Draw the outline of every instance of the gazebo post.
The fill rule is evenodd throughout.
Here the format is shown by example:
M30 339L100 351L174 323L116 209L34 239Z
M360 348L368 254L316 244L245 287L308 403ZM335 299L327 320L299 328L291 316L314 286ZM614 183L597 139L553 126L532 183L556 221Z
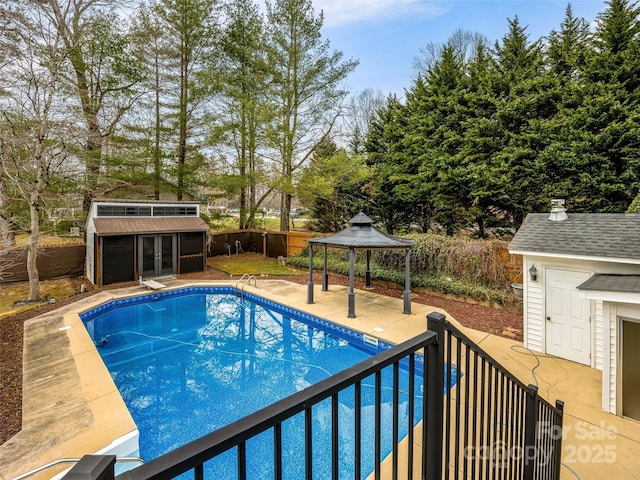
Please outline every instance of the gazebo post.
M366 263L365 284L365 289L370 289L372 288L371 281L370 262L371 256L371 250L367 249L366 252Z
M314 296L313 273L313 245L309 243L309 272L307 298L307 304L314 304Z
M327 291L328 289L328 279L329 273L328 275L327 256L327 246L325 243L324 248L324 255L323 270L322 287L322 291Z
M349 249L350 272L349 270L349 283L348 306L348 318L355 318L355 304L354 281L355 257L355 248L351 247Z
M411 291L410 268L410 250L406 248L405 261L405 286L403 296L404 303L403 314L411 314Z

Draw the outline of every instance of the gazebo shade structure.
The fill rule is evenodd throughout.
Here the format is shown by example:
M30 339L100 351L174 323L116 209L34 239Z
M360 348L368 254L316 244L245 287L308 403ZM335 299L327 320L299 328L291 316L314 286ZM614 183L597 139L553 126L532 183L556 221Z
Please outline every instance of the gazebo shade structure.
M334 235L309 239L309 274L307 303L314 304L313 265L313 245L324 245L324 264L322 286L322 291L328 291L327 251L327 247L348 248L350 261L349 278L348 318L355 318L354 268L355 264L355 249L365 249L367 261L365 288L371 288L370 265L370 258L371 250L378 249L405 249L405 285L403 297L404 303L403 313L410 314L411 310L410 258L409 251L416 243L412 240L399 238L382 232L375 228L371 219L361 211L349 221L350 226Z

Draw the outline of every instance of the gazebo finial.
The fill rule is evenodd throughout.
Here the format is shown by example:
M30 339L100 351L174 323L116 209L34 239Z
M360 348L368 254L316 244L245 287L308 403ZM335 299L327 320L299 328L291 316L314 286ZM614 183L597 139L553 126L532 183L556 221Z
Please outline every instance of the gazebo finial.
M361 211L358 214L352 218L348 223L353 226L354 225L362 226L365 225L373 225L373 220Z

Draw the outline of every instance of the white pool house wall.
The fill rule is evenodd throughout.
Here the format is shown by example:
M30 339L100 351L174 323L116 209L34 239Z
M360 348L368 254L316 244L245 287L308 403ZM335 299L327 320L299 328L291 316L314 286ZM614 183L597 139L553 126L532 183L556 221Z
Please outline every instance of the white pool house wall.
M524 319L523 332L523 345L533 351L547 354L546 343L546 302L545 279L549 269L564 270L568 272L583 272L589 276L596 274L640 275L640 263L620 263L603 260L541 255L523 254L523 315ZM622 312L626 317L640 318L640 300L637 296L620 293L615 297L612 292L607 292L606 301L596 292L577 292L578 296L589 300L591 323L591 360L589 366L603 372L602 379L602 410L614 414L619 414L618 403L619 390L617 364L618 366L619 320ZM533 265L537 271L537 279L532 281L528 272ZM634 317L632 312L637 312Z

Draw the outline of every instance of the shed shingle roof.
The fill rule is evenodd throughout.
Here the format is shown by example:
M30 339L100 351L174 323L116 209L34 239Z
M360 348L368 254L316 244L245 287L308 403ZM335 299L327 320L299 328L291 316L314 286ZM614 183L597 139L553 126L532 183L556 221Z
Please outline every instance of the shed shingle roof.
M559 222L549 221L549 213L532 213L527 216L509 246L510 252L527 254L542 253L582 257L600 257L620 259L633 259L640 260L640 214L569 213L567 220Z
M636 293L640 293L640 275L625 275L603 274L595 274L586 281L577 287L578 290L589 290L615 292Z
M111 235L136 234L171 233L185 232L208 231L210 227L199 217L164 217L142 218L138 217L128 218L112 218L94 218L94 224L98 235L104 236Z

